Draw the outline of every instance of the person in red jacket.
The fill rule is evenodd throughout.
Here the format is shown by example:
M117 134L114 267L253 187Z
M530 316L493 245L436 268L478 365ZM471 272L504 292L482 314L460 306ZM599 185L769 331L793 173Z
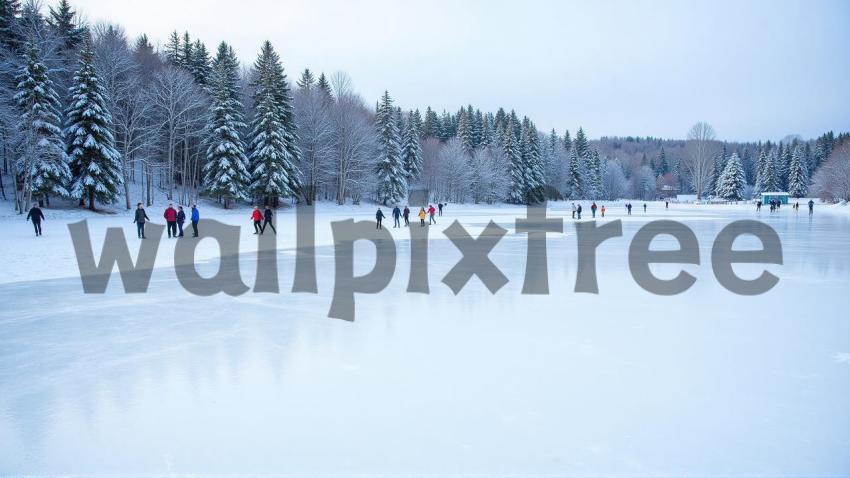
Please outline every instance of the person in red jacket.
M262 225L263 217L263 213L260 211L258 206L254 206L251 216L254 226L255 231L254 234L262 234L263 230Z
M434 206L429 204L428 210L429 218L429 225L432 224L436 224L435 215L436 211L434 207Z
M170 202L164 213L164 217L167 223L168 238L174 238L178 237L177 234L177 212L174 208Z

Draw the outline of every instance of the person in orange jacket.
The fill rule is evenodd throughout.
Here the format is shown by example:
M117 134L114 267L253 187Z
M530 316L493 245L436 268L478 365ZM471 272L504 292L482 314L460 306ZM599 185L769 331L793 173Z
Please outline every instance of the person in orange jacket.
M606 209L604 205L602 205L600 209L602 219L603 218L605 217L605 213Z
M263 213L260 211L258 206L254 206L251 216L251 220L253 221L255 231L254 234L262 234L263 230L262 229Z

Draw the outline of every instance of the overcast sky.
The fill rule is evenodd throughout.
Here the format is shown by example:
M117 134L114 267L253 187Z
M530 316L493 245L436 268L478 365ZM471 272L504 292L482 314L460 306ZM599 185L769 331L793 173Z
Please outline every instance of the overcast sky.
M575 130L581 124L592 138L607 135L643 135L681 139L694 121L705 120L714 125L720 139L732 140L779 139L790 133L812 138L827 130L850 130L850 0L650 2L624 1L569 2L516 0L510 2L478 1L230 0L226 2L203 0L71 0L89 22L110 21L122 25L132 37L146 32L154 43L164 44L171 30L188 31L213 49L222 39L232 44L243 61L253 62L262 41L270 39L281 55L290 80L306 67L329 74L340 69L350 74L358 91L371 103L387 88L400 106L454 110L466 103L494 112L500 105L532 118L540 129Z

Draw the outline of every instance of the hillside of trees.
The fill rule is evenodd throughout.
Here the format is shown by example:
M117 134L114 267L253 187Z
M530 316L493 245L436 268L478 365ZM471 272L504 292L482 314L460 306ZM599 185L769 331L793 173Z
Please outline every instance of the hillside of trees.
M722 142L708 123L695 123L683 139L603 137L593 141L583 129L539 131L533 120L507 107L488 113L470 105L439 113L427 105L405 111L386 93L374 103L358 95L348 74L304 71L289 75L271 43L260 44L254 64L243 65L225 41L211 48L189 34L174 32L161 50L146 35L130 39L118 24L83 24L68 0L44 8L36 1L0 0L0 147L2 151L0 194L24 212L33 201L49 207L51 200L75 201L91 209L118 202L129 209L134 202L151 203L157 194L184 205L204 196L226 207L241 203L280 204L284 201L356 203L366 200L387 204L401 202L415 190L436 201L532 204L548 199L649 199L685 193L737 202L762 191L783 190L795 197L819 196L826 200L850 200L850 134L827 132L814 140L790 136L779 142Z

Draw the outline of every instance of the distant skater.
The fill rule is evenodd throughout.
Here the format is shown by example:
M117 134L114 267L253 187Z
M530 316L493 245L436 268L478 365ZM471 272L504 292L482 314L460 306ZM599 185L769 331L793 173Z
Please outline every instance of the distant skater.
M405 227L409 227L409 221L410 211L409 206L405 206L405 207L402 214L404 219L404 223Z
M255 235L263 233L262 227L263 215L258 206L255 205L252 212L251 217L254 227L255 231L254 233Z
M810 215L814 214L813 213L814 204L813 200L809 200L808 204L809 214Z
M382 220L385 216L381 209L379 207L376 213L376 229L382 229Z
M644 202L643 207L644 213L646 213L647 209L647 204L645 203Z
M420 226L423 227L425 226L426 212L423 206L422 208L421 206L418 216L420 219Z
M183 225L186 219L186 215L182 206L178 206L178 211L176 216L178 229L178 237L184 237Z
M393 209L392 211L392 215L394 222L393 228L401 227L400 223L401 211L397 204Z
M756 202L757 212L760 212L762 204L762 203L760 200Z
M197 206L193 204L191 211L191 221L193 232L193 237L199 237L198 230L198 223L200 218L199 213Z
M34 204L32 208L29 211L26 219L32 222L34 227L35 233L37 237L42 235L42 230L41 223L45 218L44 214L37 204Z
M263 214L264 220L262 228L263 232L265 231L266 227L271 227L272 231L276 236L276 229L273 223L273 213L272 209L268 206L266 206Z
M594 201L591 206L592 218L595 218L597 207L596 203Z
M626 206L627 211L627 215L631 215L632 206L631 203L627 203Z
M163 216L165 219L167 224L168 238L177 238L177 212L170 202L168 206L165 210Z
M665 209L669 209L669 201L665 201Z
M433 205L429 205L428 211L429 219L429 225L433 224L437 224L436 220L435 219L435 215L436 211Z
M438 214L441 218L443 214L443 209L445 205L443 203L439 203L438 206Z
M137 203L137 208L135 212L134 222L137 226L137 234L139 239L145 239L145 223L150 220L145 211L143 207L141 202Z
M603 204L600 209L602 219L603 218L605 217L606 208Z
M579 204L576 209L577 217L578 220L581 220L582 207L581 204Z

